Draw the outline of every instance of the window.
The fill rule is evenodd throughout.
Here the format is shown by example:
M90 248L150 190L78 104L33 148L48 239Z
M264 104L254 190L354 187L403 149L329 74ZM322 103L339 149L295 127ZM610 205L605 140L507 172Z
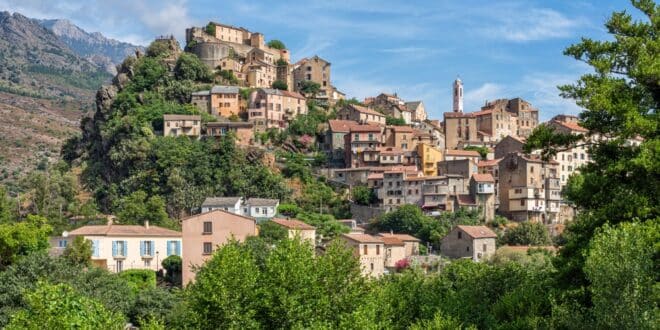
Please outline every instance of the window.
M376 245L376 255L380 255L380 245Z
M151 267L151 259L145 259L144 262L144 267L148 268Z
M365 245L363 245L363 254L366 255L368 254L368 247L365 243Z
M375 270L374 269L374 265L372 262L370 265L371 271Z
M58 245L61 248L66 248L67 246L67 242L68 244L67 240L59 240Z
M459 231L457 237L459 238L457 239L462 239L462 232Z
M262 210L262 214L265 215L267 215L267 208L263 208Z
M248 213L248 208L244 208L243 211L243 213L247 215ZM341 174L340 177L342 176Z
M208 221L207 221L203 223L203 234L211 234L212 232L212 222Z
M523 199L520 200L520 205L523 206L525 205L525 200Z
M467 246L466 248L466 252L467 250L469 253L470 249L470 246Z
M354 134L354 139L355 141L359 141L359 134Z
M125 241L113 241L113 257L124 257L128 254L126 254L127 242Z
M167 256L174 255L180 256L181 254L181 241L170 240L168 241L167 242Z
M153 241L141 241L140 244L141 244L140 249L141 256L146 257L153 256L154 254L154 245L155 245Z
M123 260L117 260L116 263L116 272L122 272L123 270Z
M531 166L530 168L530 172L533 173L534 173L534 166Z
M203 243L203 254L207 255L212 253L212 243L208 242L204 242L206 243Z
M483 252L487 252L487 244L483 244Z
M258 207L255 208L255 213L258 214L260 210L260 208Z

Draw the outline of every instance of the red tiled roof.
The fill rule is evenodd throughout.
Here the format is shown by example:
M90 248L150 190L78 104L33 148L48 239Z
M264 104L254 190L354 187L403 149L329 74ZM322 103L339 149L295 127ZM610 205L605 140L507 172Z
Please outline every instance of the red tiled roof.
M418 242L421 240L409 234L401 234L383 233L379 233L378 236L383 237L394 237L402 241L406 242L411 241Z
M296 98L305 100L304 99L306 98L304 96L297 92L294 92L282 90L281 92L283 95L284 96Z
M476 174L472 174L472 176L475 180L477 182L496 182L491 174L480 174L474 173Z
M368 175L367 180L376 180L383 179L383 173L372 173Z
M299 220L291 219L289 219L273 218L271 221L284 227L291 229L308 230L312 230L316 228L306 223Z
M361 243L385 243L378 237L377 237L367 234L342 234L342 237Z
M476 203L473 197L469 195L461 194L463 195L457 195L457 201L459 205L476 205Z
M387 127L390 128L395 132L413 133L413 128L409 126L391 126Z
M482 160L477 163L478 167L485 167L498 165L502 158L498 158L500 159L486 160Z
M355 105L352 104L348 106L352 107L355 110L359 112L368 114L380 116L384 117L385 115L376 111L363 106Z
M570 122L563 122L555 120L554 122L569 129L573 131L584 132L588 132L588 130L578 124Z
M493 111L491 109L487 110L484 110L471 113L474 114L476 116L480 116L492 114Z
M351 127L359 125L356 121L348 120L329 120L328 123L331 131L334 132L349 132Z
M492 230L485 226L473 226L459 225L457 227L473 238L495 238L497 237L496 233L492 231Z
M89 225L81 227L71 231L69 234L73 236L79 235L84 236L152 236L175 237L181 237L181 232L176 231L156 226L148 226L150 227L135 225L121 225L113 224L111 225Z
M445 156L457 156L476 157L480 157L480 155L477 151L465 150L447 150L445 154L447 155Z
M403 246L405 245L403 241L396 237L388 236L384 236L379 238L386 244L384 245L395 246Z
M395 147L378 147L375 149L381 153L379 154L387 155L391 155L402 154L403 152L404 151L399 148Z
M365 124L361 125L350 126L350 132L381 132L381 127L377 125Z

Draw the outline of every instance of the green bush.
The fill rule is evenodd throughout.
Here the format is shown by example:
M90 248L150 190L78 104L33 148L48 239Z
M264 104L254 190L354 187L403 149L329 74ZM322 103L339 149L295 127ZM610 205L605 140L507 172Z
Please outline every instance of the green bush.
M270 40L267 44L268 47L275 49L281 50L286 49L286 48L285 44L282 41L274 39L272 40Z
M209 35L213 36L214 38L216 35L216 25L211 22L209 22L206 26L205 28L205 32Z
M130 269L119 273L119 276L127 281L134 291L134 292L138 292L142 290L156 287L156 274L154 271L146 269Z
M279 80L275 80L272 84L271 88L282 90L288 90L288 86L286 83L286 82Z
M166 270L165 280L171 284L177 286L181 286L182 282L182 260L180 256L174 255L170 255L161 262L162 267Z
M210 69L195 55L190 53L182 53L177 60L174 70L175 77L180 80L188 80L204 82L211 82L212 76Z

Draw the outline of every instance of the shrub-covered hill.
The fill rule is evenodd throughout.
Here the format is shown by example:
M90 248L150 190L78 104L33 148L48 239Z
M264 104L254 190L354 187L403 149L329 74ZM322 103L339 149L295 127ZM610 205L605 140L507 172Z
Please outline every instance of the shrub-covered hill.
M124 201L145 198L155 198L156 203L166 204L168 214L172 217L181 217L193 207L198 207L206 196L237 195L252 197L282 198L289 191L280 176L258 162L251 162L246 159L244 150L237 148L233 139L213 140L196 140L185 137L164 137L157 134L162 128L162 115L167 113L176 114L198 114L197 108L188 104L191 92L207 88L214 78L213 74L196 56L181 52L176 40L157 40L149 46L145 55L129 57L121 64L112 84L99 89L96 98L96 112L92 118L86 118L81 122L82 136L68 140L63 149L63 158L69 162L80 162L84 164L83 181L94 194L101 211L119 213ZM201 113L203 122L214 120L209 116Z

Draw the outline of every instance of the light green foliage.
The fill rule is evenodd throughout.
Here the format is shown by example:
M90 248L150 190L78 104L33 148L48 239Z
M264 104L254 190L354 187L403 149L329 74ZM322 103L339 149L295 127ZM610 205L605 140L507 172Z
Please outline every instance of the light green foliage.
M486 159L489 151L487 147L483 146L466 146L465 148L464 146L464 150L473 151L477 151L480 155L482 159Z
M150 57L162 57L167 56L171 53L170 52L169 46L167 42L162 40L155 40L147 47L146 51L146 55Z
M4 270L8 266L14 263L22 257L34 252L46 250L49 246L48 238L52 231L52 227L47 224L47 219L40 216L29 215L26 220L15 223L0 223L0 270Z
M353 202L360 205L370 205L376 201L377 197L373 191L373 190L365 186L354 186L351 192Z
M329 214L322 214L310 212L301 212L296 215L296 218L306 223L316 227L316 235L325 239L331 239L336 237L343 233L349 232L349 228L346 226L338 222L335 217Z
M15 203L9 196L5 187L0 185L0 224L4 223L8 223L12 221L15 217L15 213L16 208Z
M440 314L436 314L431 320L427 320L414 324L408 329L413 330L453 330L468 329L472 329L476 330L476 327L463 327L461 323L457 320L453 318L449 317L444 317Z
M233 85L237 85L239 81L238 82L238 78L233 74L233 71L229 70L220 70L218 73L219 76L223 78L226 82L227 83Z
M23 192L23 196L28 202L27 212L45 217L49 220L48 223L54 227L55 232L60 232L69 228L66 217L71 213L75 212L79 204L76 198L77 190L76 179L62 164L58 164L44 172L40 171L35 171L31 172L21 180L20 187Z
M542 245L551 245L551 240L547 228L544 224L540 223L526 222L522 222L516 226L507 230L501 238L501 243L508 245L533 245L537 246Z
M295 117L293 121L289 124L288 130L290 134L297 136L307 135L312 136L316 136L318 132L319 123L320 124L327 122L328 117L324 109L317 106L309 107L307 115L303 116L299 116Z
M591 284L590 289L594 305L593 314L596 323L594 327L605 329L655 329L660 323L660 299L658 283L658 269L657 258L660 252L660 217L645 223L624 223L614 227L608 226L603 227L596 235L590 244L586 258L584 270Z
M402 126L407 124L403 118L398 118L390 116L386 116L386 125Z
M125 323L122 315L107 309L100 303L76 292L69 286L65 284L54 285L45 283L39 283L35 291L26 294L25 299L27 303L27 308L13 315L11 321L5 329L61 329L70 328L93 329L123 329Z
M309 80L305 80L301 82L299 89L304 95L308 96L315 97L318 92L319 92L321 87L320 84Z
M302 211L302 209L296 205L294 204L284 203L280 203L277 209L278 214L285 217L295 217L296 215Z
M174 70L175 77L179 80L187 80L205 82L211 82L212 74L210 70L196 55L189 53L182 53L177 60Z
M310 181L304 184L302 193L296 200L297 205L307 212L313 212L327 214L331 214L337 218L345 218L350 217L348 209L351 207L343 196L339 194L329 185L321 179Z
M71 243L67 246L63 252L62 257L66 259L71 263L76 265L80 265L85 267L91 265L92 247L92 243L90 240L86 240L83 236L76 236Z
M156 288L156 275L155 271L147 269L130 269L120 272L119 276L127 282L131 288L136 294L140 291L150 289Z
M205 30L205 32L209 35L215 37L216 35L216 25L211 22L210 22L206 25Z
M281 41L276 39L274 39L267 42L267 46L274 49L282 50L286 49L286 48L285 44Z
M121 224L133 224L144 225L148 220L152 225L169 226L171 223L165 209L165 202L158 196L153 196L149 197L144 191L136 191L118 201L115 207L117 211L117 218Z
M273 243L278 242L284 239L288 238L288 233L287 229L271 221L266 221L259 226L259 236L265 241L272 244Z
M288 86L285 81L279 80L275 80L272 84L271 88L282 90L288 90Z

